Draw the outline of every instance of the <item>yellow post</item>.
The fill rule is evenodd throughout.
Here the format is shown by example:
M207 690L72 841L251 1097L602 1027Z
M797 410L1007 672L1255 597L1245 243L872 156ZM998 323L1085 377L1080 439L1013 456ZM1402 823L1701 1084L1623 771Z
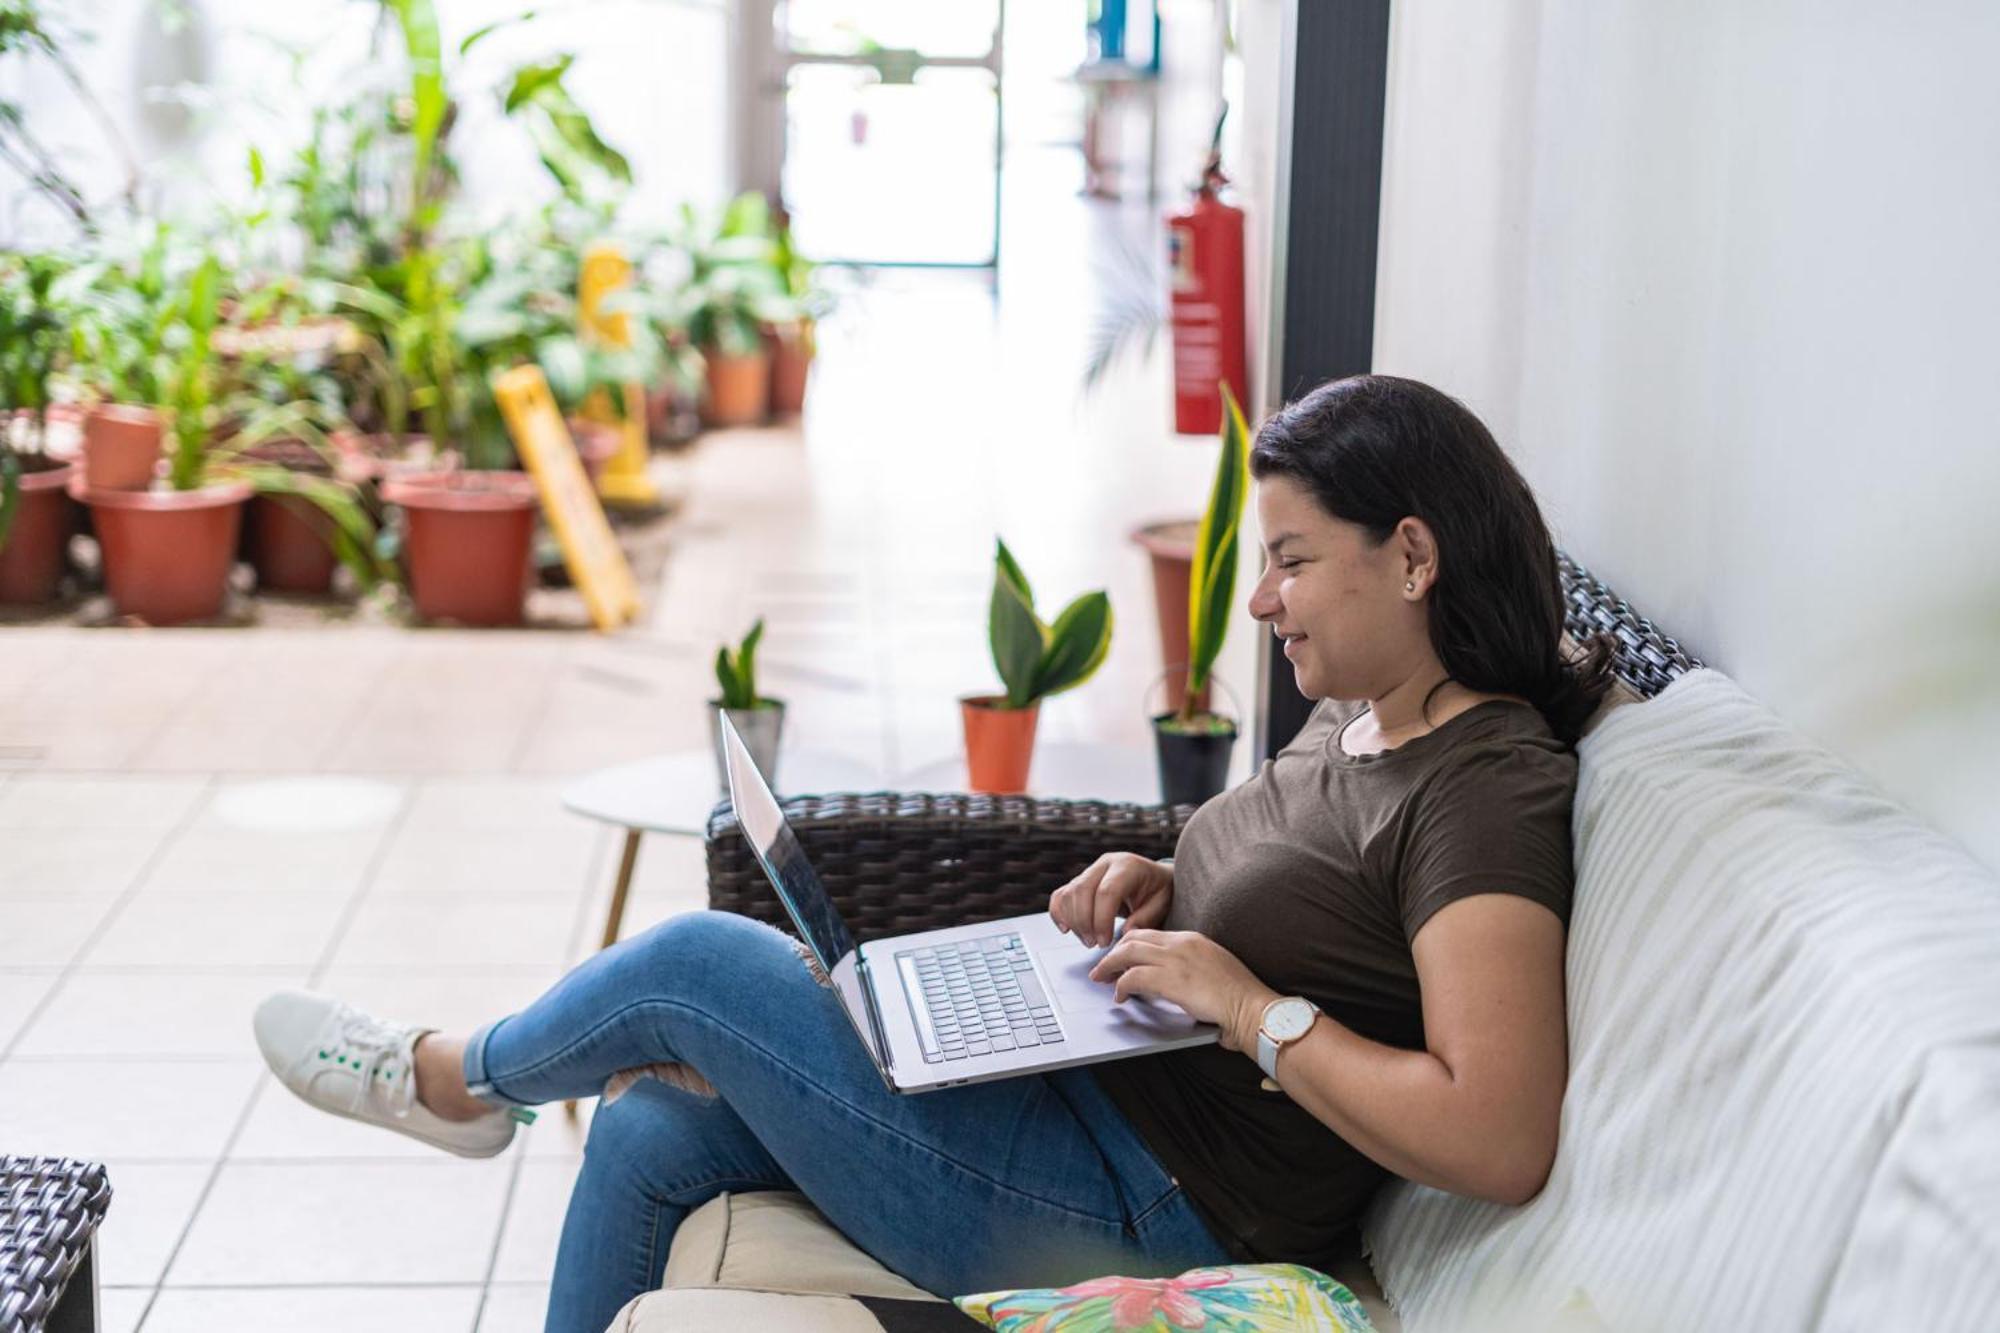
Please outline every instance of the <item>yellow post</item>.
M647 453L644 387L633 382L623 386L624 409L622 422L602 389L592 393L581 410L587 419L618 425L621 433L619 451L606 463L598 482L598 493L606 503L622 507L645 508L660 504L659 490L646 471ZM633 267L616 244L601 241L586 248L582 257L578 299L581 336L617 347L631 345L630 312L603 310L604 299L629 284Z
M559 541L573 583L583 595L596 628L609 631L634 618L641 609L636 582L590 484L577 451L538 366L527 364L513 368L494 379L493 389L510 434L540 493L542 506Z

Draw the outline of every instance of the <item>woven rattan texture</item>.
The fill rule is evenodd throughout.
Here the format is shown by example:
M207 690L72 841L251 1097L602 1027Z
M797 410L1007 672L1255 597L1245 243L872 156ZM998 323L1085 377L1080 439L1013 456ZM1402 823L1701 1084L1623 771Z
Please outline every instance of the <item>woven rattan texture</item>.
M907 793L796 796L783 802L786 816L853 933L860 940L1043 911L1050 892L1108 850L1128 850L1155 857L1168 856L1191 809L1054 799ZM1641 696L1650 698L1674 678L1701 665L1568 556L1558 552L1570 635L1580 641L1605 630L1617 639L1616 673ZM726 805L710 817L707 856L710 906L791 928Z
M1565 628L1578 643L1598 632L1610 632L1618 641L1616 668L1618 675L1643 698L1651 698L1679 675L1701 667L1703 663L1684 652L1676 640L1660 632L1651 621L1637 614L1626 602L1561 551L1557 551L1566 603Z
M0 1157L0 1333L39 1333L88 1250L90 1241L107 1212L111 1191L104 1166L65 1158Z
M885 792L791 797L782 802L786 817L849 928L859 940L1022 914L1044 907L1050 887L1076 875L1108 847L1168 857L1192 808L1007 796ZM710 905L790 928L782 908L740 834L733 814L724 807L710 818L707 845Z

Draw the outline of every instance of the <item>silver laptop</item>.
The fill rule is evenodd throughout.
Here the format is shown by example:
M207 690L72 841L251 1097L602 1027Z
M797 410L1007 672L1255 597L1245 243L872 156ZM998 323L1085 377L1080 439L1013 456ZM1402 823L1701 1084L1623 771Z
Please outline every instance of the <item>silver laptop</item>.
M1220 1029L1195 1020L1172 1003L1135 997L1116 1004L1113 985L1090 981L1088 973L1109 948L1087 948L1057 929L1046 912L856 944L727 715L720 729L731 800L746 839L806 944L823 967L866 1050L892 1091L917 1092L1215 1042Z

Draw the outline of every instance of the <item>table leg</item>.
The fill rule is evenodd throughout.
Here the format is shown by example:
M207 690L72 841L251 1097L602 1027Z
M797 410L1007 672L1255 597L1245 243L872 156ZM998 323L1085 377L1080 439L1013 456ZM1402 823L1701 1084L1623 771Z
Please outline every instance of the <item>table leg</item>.
M600 948L607 948L616 943L619 937L642 835L640 829L627 829L618 873L605 923ZM566 1100L565 1105L566 1116L573 1120L577 1118L577 1104L575 1100Z
M607 948L618 941L642 835L641 829L627 829L619 870L601 941L601 948Z

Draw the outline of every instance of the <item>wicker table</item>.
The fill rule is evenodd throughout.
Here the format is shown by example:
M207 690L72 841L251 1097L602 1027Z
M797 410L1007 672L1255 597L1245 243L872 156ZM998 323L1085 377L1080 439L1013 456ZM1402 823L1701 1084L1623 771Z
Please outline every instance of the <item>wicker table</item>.
M87 1333L98 1328L95 1235L108 1210L111 1192L106 1170L101 1164L52 1157L0 1157L0 1333Z

